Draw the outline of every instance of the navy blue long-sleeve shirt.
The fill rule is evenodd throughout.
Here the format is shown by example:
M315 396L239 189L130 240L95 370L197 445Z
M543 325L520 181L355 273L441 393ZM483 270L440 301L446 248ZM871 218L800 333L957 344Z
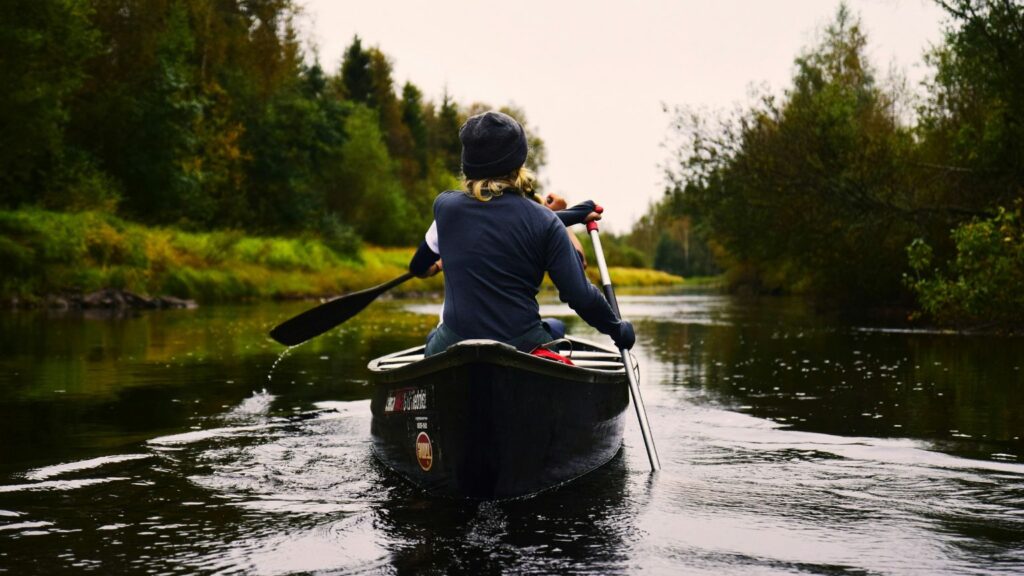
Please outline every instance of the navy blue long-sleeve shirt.
M516 193L507 193L485 202L479 201L460 191L448 191L439 195L434 204L434 215L438 239L438 252L443 255L446 280L443 322L462 338L488 338L503 341L511 340L536 327L540 319L536 296L546 270L559 292L560 298L592 326L608 335L619 334L619 321L599 290L586 278L580 261L568 237L562 220L554 212ZM423 243L410 264L410 270L421 272L439 257ZM569 223L577 219L570 212Z

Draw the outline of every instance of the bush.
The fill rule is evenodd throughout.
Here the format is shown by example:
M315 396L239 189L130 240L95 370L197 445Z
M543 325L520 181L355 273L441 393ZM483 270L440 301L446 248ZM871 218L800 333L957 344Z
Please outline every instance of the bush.
M26 247L11 239L4 236L0 236L0 268L2 268L9 274L14 275L26 273L33 269L35 262L35 252L30 248Z
M354 228L343 223L335 213L324 213L321 219L319 227L319 236L322 242L338 255L344 258L357 259L362 245L361 238Z
M601 242L607 265L611 267L636 268L647 268L650 264L642 252L626 243L625 236L618 236L606 232L601 234ZM583 247L588 262L595 263L596 259L592 242L587 234L578 232L577 236Z
M85 154L72 149L66 152L62 162L47 183L47 190L41 197L43 207L73 211L84 211L93 210L108 213L114 213L119 205L122 195L121 187L118 181L98 168Z
M306 296L342 293L379 283L403 273L412 252L410 248L359 250L358 238L345 225L337 223L334 248L317 238L253 237L234 230L204 233L188 232L170 228L151 228L122 220L109 214L94 212L71 214L32 209L0 212L0 270L6 272L0 280L0 296L25 296L67 291L90 291L107 287L145 293L197 298L207 302L263 297ZM404 290L440 289L441 279L410 284Z
M955 325L990 322L1018 325L1024 324L1024 245L1024 221L1022 217L1022 202L1018 201L1012 211L999 207L996 216L986 219L977 219L959 226L951 232L957 255L946 272L932 267L933 253L931 247L920 238L908 245L907 254L914 276L905 276L905 282L916 294L925 313L939 323Z

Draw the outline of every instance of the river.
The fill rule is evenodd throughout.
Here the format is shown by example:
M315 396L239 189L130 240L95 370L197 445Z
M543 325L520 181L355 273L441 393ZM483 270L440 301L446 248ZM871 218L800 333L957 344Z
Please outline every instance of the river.
M476 503L427 498L382 467L370 454L368 359L421 342L435 320L433 303L380 302L341 328L286 353L264 335L272 326L310 305L300 302L116 315L27 312L0 315L0 573L196 574L390 573L978 574L1024 574L1024 339L913 331L814 315L790 300L739 300L712 294L622 296L622 313L636 322L642 390L664 469L652 476L631 409L622 452L610 464L566 486L524 500ZM601 338L579 321L568 320L572 334ZM569 309L546 303L544 314L567 314Z

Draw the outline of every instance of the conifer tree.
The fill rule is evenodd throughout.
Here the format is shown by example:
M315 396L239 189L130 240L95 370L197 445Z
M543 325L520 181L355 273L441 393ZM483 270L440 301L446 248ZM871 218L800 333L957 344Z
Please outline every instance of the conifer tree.
M371 56L369 52L363 50L361 40L357 34L346 50L344 55L340 73L340 86L342 95L345 99L355 102L370 105L374 94L373 74L371 70Z
M401 104L401 115L402 122L408 129L414 145L413 157L417 164L419 171L419 176L425 176L428 168L428 141L427 126L424 117L422 92L410 82L406 82L403 88Z
M435 135L438 154L448 171L454 174L461 174L461 143L458 134L461 122L457 104L451 98L446 88L443 94L441 107L438 116L437 126Z

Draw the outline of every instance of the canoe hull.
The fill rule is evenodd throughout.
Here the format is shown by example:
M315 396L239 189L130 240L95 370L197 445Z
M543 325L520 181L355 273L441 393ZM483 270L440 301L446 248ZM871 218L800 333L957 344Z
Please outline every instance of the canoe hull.
M628 393L623 373L616 375L561 365L520 353L496 343L454 346L447 353L378 375L371 407L373 445L376 456L386 465L431 494L462 498L495 499L525 496L565 483L610 461L621 447Z

